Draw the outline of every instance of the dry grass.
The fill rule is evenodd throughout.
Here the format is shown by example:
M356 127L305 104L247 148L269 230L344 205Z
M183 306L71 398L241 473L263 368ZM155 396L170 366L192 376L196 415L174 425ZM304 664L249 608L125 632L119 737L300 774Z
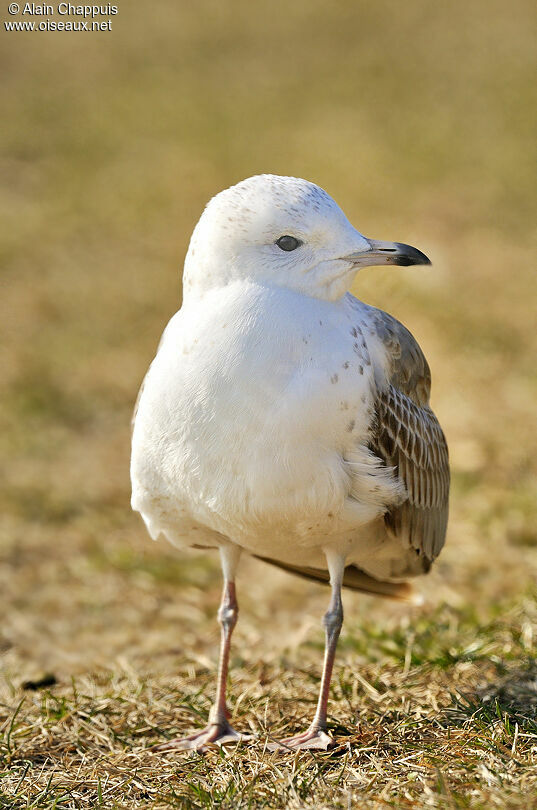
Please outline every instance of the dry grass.
M474 614L445 607L426 612L412 622L395 616L383 622L350 620L343 642L333 693L332 732L338 736L340 748L330 755L267 753L265 741L303 727L316 702L319 645L301 648L301 668L295 651L284 658L250 655L235 660L233 714L238 727L258 735L258 742L251 747L207 754L159 755L146 751L150 744L207 721L213 683L212 663L189 651L172 656L167 649L155 669L150 656L140 654L114 661L115 665L21 699L13 688L10 701L17 706L6 722L3 750L6 762L2 792L4 807L189 807L346 807L368 799L370 807L530 807L537 788L535 756L537 749L537 669L529 660L528 642L536 607L527 599L522 611L518 607L482 625Z
M415 0L405 3L235 3L232 10L209 0L185 8L167 0L150 9L121 5L112 33L100 35L2 35L3 186L0 192L2 282L0 429L1 470L0 589L4 619L0 628L0 808L347 808L537 808L537 611L535 601L537 493L535 274L536 61L534 8L528 0L438 4ZM203 723L210 705L218 634L215 620L220 584L216 560L151 543L128 505L129 416L137 389L166 319L179 305L178 275L190 231L210 194L259 170L293 174L316 180L333 194L359 228L374 237L401 239L421 246L434 260L434 269L367 270L358 279L356 293L401 318L420 340L434 368L434 405L448 434L453 464L453 494L448 546L423 588L428 602L418 611L349 594L329 712L342 748L334 755L265 753L264 740L301 728L311 715L318 686L326 590L248 561L239 580L241 615L233 646L232 705L237 727L257 733L258 745L222 753L156 756L146 750L154 742Z

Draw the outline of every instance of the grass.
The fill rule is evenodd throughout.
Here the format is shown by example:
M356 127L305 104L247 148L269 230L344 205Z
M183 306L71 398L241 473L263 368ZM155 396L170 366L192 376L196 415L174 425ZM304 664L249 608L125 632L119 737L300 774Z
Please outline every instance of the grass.
M334 683L331 728L341 743L335 754L268 754L264 742L301 727L313 710L317 687L317 650L304 647L302 668L287 658L268 661L235 660L233 713L236 724L260 736L257 746L207 754L156 755L146 750L150 745L207 720L211 699L213 672L187 653L181 656L175 675L140 675L139 664L119 666L77 678L59 688L30 693L18 703L5 728L1 749L5 763L3 797L5 807L277 807L345 807L368 799L372 806L495 807L529 807L536 788L537 699L536 670L522 629L536 619L534 605L528 602L528 613L503 608L495 620L481 626L475 617L443 606L412 623L395 617L381 630L374 622L351 623Z
M283 2L223 5L207 0L189 7L166 0L153 9L121 6L108 34L2 34L2 189L0 364L0 595L0 807L17 808L317 808L537 808L537 614L535 598L537 487L535 273L536 62L534 9L529 0L439 4ZM326 590L247 560L237 583L242 612L234 639L231 682L234 722L259 736L257 745L219 753L157 756L146 750L154 743L206 721L214 685L220 576L214 556L178 552L150 540L129 507L129 419L135 395L164 324L180 303L179 270L192 229L207 198L225 186L261 170L304 176L325 186L364 234L414 243L433 258L434 268L363 270L354 292L405 321L423 346L433 369L433 404L447 432L454 474L448 543L433 573L423 580L424 608L410 609L348 593L330 706L330 725L342 744L334 756L268 754L264 741L302 728L312 713L319 682Z

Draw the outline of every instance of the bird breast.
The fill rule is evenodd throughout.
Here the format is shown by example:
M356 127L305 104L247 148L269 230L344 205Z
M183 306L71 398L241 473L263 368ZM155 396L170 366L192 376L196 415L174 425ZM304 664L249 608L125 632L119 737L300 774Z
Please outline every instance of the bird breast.
M367 347L340 304L317 300L290 291L242 283L209 292L199 299L188 299L166 329L159 351L150 369L139 404L133 439L133 481L135 493L163 497L174 504L176 513L235 539L258 537L268 534L310 539L334 531L352 485L352 473L344 460L366 441L372 418L372 373Z

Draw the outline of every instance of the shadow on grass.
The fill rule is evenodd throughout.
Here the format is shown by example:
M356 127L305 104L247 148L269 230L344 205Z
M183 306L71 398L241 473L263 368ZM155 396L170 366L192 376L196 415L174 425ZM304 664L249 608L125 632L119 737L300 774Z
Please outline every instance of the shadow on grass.
M516 734L518 728L532 734L537 734L537 661L531 660L506 676L486 682L473 693L457 695L452 705L445 710L446 725L465 726L471 725L481 729L502 724L508 736Z

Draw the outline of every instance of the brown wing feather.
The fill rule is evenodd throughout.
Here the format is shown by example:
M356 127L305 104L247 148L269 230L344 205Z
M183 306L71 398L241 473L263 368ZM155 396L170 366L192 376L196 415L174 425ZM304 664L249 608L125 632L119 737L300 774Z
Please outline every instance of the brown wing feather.
M393 467L404 483L408 494L407 500L387 513L384 519L388 530L424 557L424 567L428 568L443 547L447 525L450 475L447 444L439 423L429 405L430 386L431 382L429 367L420 347L407 329L395 319L380 310L369 307L369 315L377 336L387 351L390 365L387 385L379 387L376 405L376 423L370 444L372 451L388 465Z
M349 565L344 569L343 586L350 589L366 593L373 594L401 601L416 602L416 595L411 584L404 582L390 582L377 580L354 565ZM311 567L294 565L280 561L255 555L259 559L286 571L301 577L317 581L329 585L329 573L327 569L320 569Z

